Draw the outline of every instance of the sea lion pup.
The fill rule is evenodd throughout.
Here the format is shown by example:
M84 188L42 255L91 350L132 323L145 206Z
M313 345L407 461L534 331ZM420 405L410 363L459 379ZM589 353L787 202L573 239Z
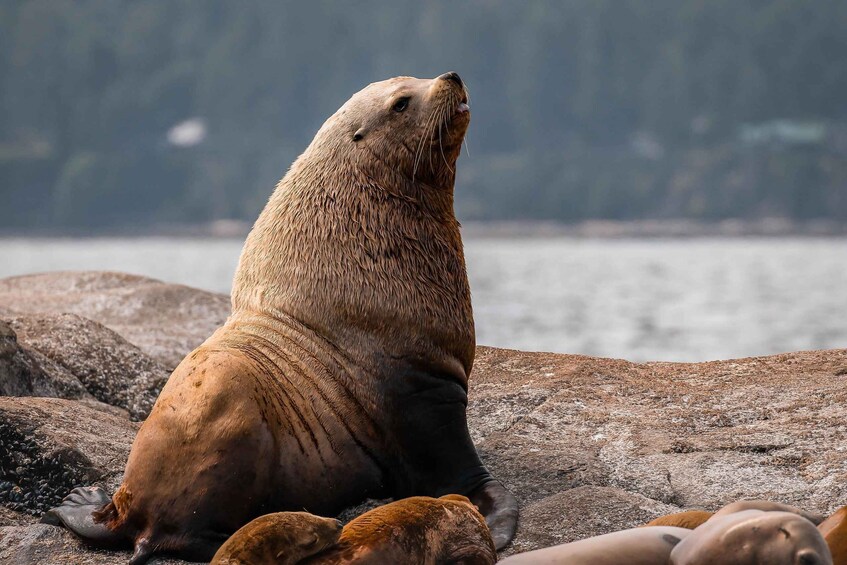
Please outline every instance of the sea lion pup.
M671 552L678 543L693 532L687 529L661 526L653 526L629 529L510 556L500 562L505 565L666 565Z
M341 522L335 519L324 518L303 512L280 512L260 516L239 529L220 547L212 559L211 565L294 565L309 556L324 550L337 542L342 528Z
M823 536L831 552L834 565L847 565L847 506L844 506L818 525L818 530Z
M497 561L497 553L484 518L466 497L458 495L447 495L439 498L423 497L411 497L376 508L358 517L346 525L336 546L303 561L304 564L338 565L342 564L371 565L394 564L435 565L457 564L472 565L491 565Z
M741 500L726 505L714 513L715 517L721 516L747 510L758 510L768 512L789 512L803 517L815 524L819 524L824 520L824 516L817 513L807 511L803 509L790 505L766 500L753 499L751 500Z
M467 388L475 351L474 323L459 227L452 208L455 166L470 118L465 87L457 74L450 72L430 80L402 77L368 85L329 118L280 182L247 238L234 279L229 320L176 368L135 439L121 486L110 499L101 489L82 491L77 499L48 512L47 521L61 523L91 543L136 546L132 564L144 563L154 553L170 553L186 559L209 560L229 535L255 517L275 511L304 510L327 517L366 499L454 493L466 495L485 515L498 548L511 540L517 523L517 501L483 466L467 431Z
M701 525L714 515L715 513L701 510L690 510L657 517L641 527L664 526L668 526L684 528L692 530Z
M752 510L743 511L713 517L701 526L694 530L672 550L669 565L832 565L831 554L823 538L813 523L795 513Z
M675 513L659 517L649 522L644 526L671 526L695 529L714 516L720 516L746 510L779 511L795 513L811 521L815 524L819 524L824 519L821 515L809 512L794 506L765 500L741 500L729 504L714 512L699 510L692 510Z

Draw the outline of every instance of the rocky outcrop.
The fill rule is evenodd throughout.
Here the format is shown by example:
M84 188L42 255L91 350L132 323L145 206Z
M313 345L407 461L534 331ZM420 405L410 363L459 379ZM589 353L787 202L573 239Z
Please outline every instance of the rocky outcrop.
M16 526L0 527L0 565L102 565L127 564L130 553L86 548L64 529L44 524L35 524L27 526ZM185 564L185 561L158 558L154 565L170 565Z
M559 532L545 541L560 543L582 538L587 530L572 527L575 515L581 524L602 524L611 496L597 496L589 509L574 501L574 487L600 486L647 498L657 507L639 503L638 508L666 511L684 507L714 509L739 498L764 498L777 500L827 514L847 502L847 452L844 448L847 427L847 350L801 352L766 357L702 363L636 363L579 356L479 348L471 384L470 425L478 448L494 474L504 480L522 502L523 513L515 548L523 551L538 547L532 540L540 532ZM593 530L595 534L642 524L645 512L632 510Z
M134 420L143 419L150 411L170 372L166 368L113 331L98 323L74 314L61 314L41 317L21 317L9 319L9 324L16 333L20 342L46 359L42 366L58 388L64 388L59 384L74 382L80 385L85 393L106 404L126 410ZM77 398L85 395L71 394L42 395L68 398Z
M230 311L229 297L134 275L109 272L60 272L12 277L0 280L0 312L7 311L6 317L13 315L41 316L73 313L97 322L111 329L171 370L179 363L186 353L202 343L215 329L223 324Z
M47 379L38 363L18 342L16 333L7 322L0 320L0 396L9 396L40 395L40 384Z
M0 517L12 524L23 520L21 513L38 517L46 510L54 506L75 487L98 483L111 490L119 485L125 463L138 426L124 417L90 407L79 402L65 399L0 397L0 504L16 514Z
M771 498L826 514L847 502L847 350L792 353L767 357L693 364L629 362L572 355L534 353L479 347L470 386L469 425L485 464L520 498L521 514L518 535L507 553L529 550L639 525L659 515L687 508L715 509L741 497ZM101 481L110 489L117 485L136 427L124 417L72 400L0 397L0 563L126 563L128 553L87 551L62 529L32 523L34 514L78 484ZM64 309L97 321L170 367L224 321L227 298L123 274L74 273L0 280L0 307L21 316L56 316ZM98 363L117 363L124 358L104 356Z

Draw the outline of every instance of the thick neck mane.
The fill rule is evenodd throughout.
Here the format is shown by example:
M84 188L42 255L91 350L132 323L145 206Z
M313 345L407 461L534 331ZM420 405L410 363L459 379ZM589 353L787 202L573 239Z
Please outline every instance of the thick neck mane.
M234 316L242 311L291 316L344 349L380 350L387 356L414 351L423 359L446 358L457 361L467 376L473 360L474 340L472 310L459 227L453 213L452 174L449 187L435 188L394 171L368 153L340 147L340 140L322 132L282 179L246 240L235 277L232 296Z

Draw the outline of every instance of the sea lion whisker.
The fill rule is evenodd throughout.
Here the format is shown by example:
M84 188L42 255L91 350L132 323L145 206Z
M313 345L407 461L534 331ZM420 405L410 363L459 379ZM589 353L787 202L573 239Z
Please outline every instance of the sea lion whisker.
M456 105L452 103L450 107L445 107L443 111L444 115L443 119L444 121L444 127L449 135L450 129L449 131L450 116L452 113L452 108ZM441 138L441 132L439 128L439 144L442 157L444 162L451 174L456 174L453 168L447 160L444 151Z
M440 153L444 162L446 167L447 167L451 174L453 174L453 169L448 162L445 155L442 142L441 128L439 128L439 145Z
M428 134L428 144L431 146L435 141L436 130L437 130L439 126L438 110L437 108L433 110L431 124L430 126L428 122L428 129L430 130ZM431 172L434 172L434 169L432 161L432 149L430 146L430 150L428 153L428 162Z
M429 122L434 115L435 112L434 109L425 123L420 140L418 145L418 149L417 154L415 158L412 179L414 183L420 156L422 156L423 146L424 142L428 136Z
M441 147L442 134L445 123L445 116L446 106L442 105L438 111L438 118L433 127L433 145L436 141L436 133L437 135L437 140L439 148ZM431 160L430 162L431 169L434 174L437 173ZM443 150L440 150L441 154L443 158ZM432 157L432 151L429 156ZM444 158L446 164L446 157L445 159Z

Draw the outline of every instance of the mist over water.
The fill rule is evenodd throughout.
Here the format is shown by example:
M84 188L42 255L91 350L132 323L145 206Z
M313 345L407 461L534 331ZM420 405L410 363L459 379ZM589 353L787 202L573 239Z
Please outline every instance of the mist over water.
M508 348L585 354L639 360L698 361L759 355L807 349L847 347L847 240L838 238L690 239L686 240L468 237L464 239L479 343ZM228 294L242 244L242 239L144 238L120 239L16 239L0 240L0 277L53 270L112 270L128 272Z

